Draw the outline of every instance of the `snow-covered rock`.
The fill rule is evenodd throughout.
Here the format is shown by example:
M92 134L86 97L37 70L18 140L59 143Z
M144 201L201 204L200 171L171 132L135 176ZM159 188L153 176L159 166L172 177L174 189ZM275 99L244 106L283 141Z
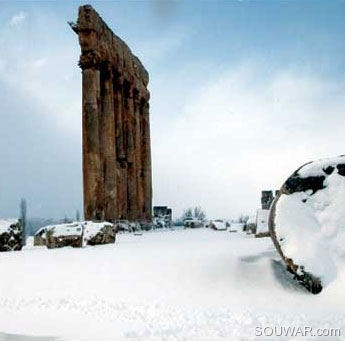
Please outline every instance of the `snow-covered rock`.
M116 234L116 230L115 225L109 222L98 222L86 221L84 222L76 222L72 223L51 225L43 227L36 232L34 239L34 245L36 246L47 245L48 248L64 247L65 246L81 247L83 244L92 245L106 244L115 242Z
M80 247L82 246L83 225L78 222L72 223L51 225L43 227L36 232L34 239L34 245L37 246L45 245L49 248L55 248L67 246Z
M226 231L228 227L228 223L223 220L218 219L216 220L210 221L209 226L211 228L215 230L222 231Z
M308 163L296 170L285 182L272 208L270 228L273 234L273 240L279 252L288 266L300 279L308 281L309 285L314 286L315 292L320 291L322 286L326 286L336 278L339 267L344 265L345 249L345 156L337 157Z
M1 219L0 222L0 234L7 232L11 227L18 224L18 219Z
M98 245L103 244L114 243L116 239L116 230L115 225L109 222L97 222L87 221L83 223L84 229L84 243L88 245Z
M184 227L187 228L196 228L203 227L203 223L200 219L194 218L186 218L184 222Z
M0 251L18 251L22 249L23 245L23 234L21 225L18 219L0 219Z

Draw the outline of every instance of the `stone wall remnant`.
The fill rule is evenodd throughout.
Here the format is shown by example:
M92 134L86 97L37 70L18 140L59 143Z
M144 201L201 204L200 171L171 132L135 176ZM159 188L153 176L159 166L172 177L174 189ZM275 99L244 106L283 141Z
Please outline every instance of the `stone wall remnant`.
M271 190L265 190L261 192L261 208L264 210L269 210L272 203L274 199L273 195L273 191Z

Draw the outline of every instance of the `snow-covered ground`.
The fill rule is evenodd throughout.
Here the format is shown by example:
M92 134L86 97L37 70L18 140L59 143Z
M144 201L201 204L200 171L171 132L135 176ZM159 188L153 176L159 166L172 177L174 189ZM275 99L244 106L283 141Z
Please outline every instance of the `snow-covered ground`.
M50 336L62 340L124 340L128 339L183 340L246 339L255 337L255 326L286 326L323 328L341 328L341 340L345 334L345 267L338 268L338 276L318 295L313 295L298 286L285 271L269 238L256 239L241 232L232 233L207 229L148 232L139 237L129 234L119 234L115 244L77 249L69 248L48 250L44 247L27 247L21 252L0 253L0 332L33 336ZM24 340L19 337L12 340Z

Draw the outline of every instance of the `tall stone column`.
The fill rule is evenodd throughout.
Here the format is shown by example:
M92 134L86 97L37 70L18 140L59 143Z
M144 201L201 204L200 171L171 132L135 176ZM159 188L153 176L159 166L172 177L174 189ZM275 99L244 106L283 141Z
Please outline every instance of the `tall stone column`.
M117 217L117 209L116 204L117 196L116 179L117 181L116 170L116 164L115 131L115 123L113 81L112 68L109 62L101 64L100 74L101 84L101 103L100 129L99 133L100 139L103 175L104 179L104 193L103 197L104 213L107 220L114 221Z
M99 136L99 114L100 110L99 106L100 98L100 75L99 64L95 63L91 63L87 56L82 56L80 63L82 70L82 95L83 99L82 114L83 136L83 170L84 192L84 214L86 220L99 220L104 218L102 200L102 186L103 188Z
M144 197L144 218L150 221L152 218L152 175L151 162L150 131L149 108L148 100L144 99L142 102L142 146L143 168L143 175Z
M124 92L123 85L124 81L123 76L117 75L117 77L113 77L114 104L115 126L116 167L117 189L116 201L117 215L116 219L127 219L127 200L127 163L125 151L125 113Z
M133 92L134 90L132 86L129 82L125 82L124 91L125 89L125 108L127 113L126 118L125 125L126 129L126 144L128 171L127 187L128 197L128 219L133 221L137 219L137 189L136 170L135 129L135 118L134 107Z
M114 102L115 122L115 127L116 149L117 160L125 160L126 158L125 154L124 139L124 117L125 113L123 97L124 96L124 92L123 88L124 80L123 76L118 74L114 74L113 79Z
M137 191L137 215L138 219L144 219L144 194L143 177L142 154L142 136L141 121L140 100L140 96L139 92L136 88L133 94L134 103L135 129L135 139L136 171L136 179L137 185L136 183Z

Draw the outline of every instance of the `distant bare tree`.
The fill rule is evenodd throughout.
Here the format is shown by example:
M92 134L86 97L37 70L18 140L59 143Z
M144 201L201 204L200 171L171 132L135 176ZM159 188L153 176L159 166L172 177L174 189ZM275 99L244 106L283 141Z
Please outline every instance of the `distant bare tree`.
M76 210L76 221L79 222L80 220L80 214L79 210Z
M185 209L180 219L178 219L183 221L188 218L192 218L197 219L203 221L206 219L206 212L199 206L195 206L197 207L192 207Z
M188 218L193 218L193 209L191 208L187 208L187 209L183 211L183 213L181 217L182 222L183 221Z
M26 238L27 220L27 206L26 199L22 198L20 202L20 217L22 228L23 243L25 246L26 242Z
M203 221L206 219L206 212L199 206L195 207L194 207L193 211L193 215L195 218L200 220Z

